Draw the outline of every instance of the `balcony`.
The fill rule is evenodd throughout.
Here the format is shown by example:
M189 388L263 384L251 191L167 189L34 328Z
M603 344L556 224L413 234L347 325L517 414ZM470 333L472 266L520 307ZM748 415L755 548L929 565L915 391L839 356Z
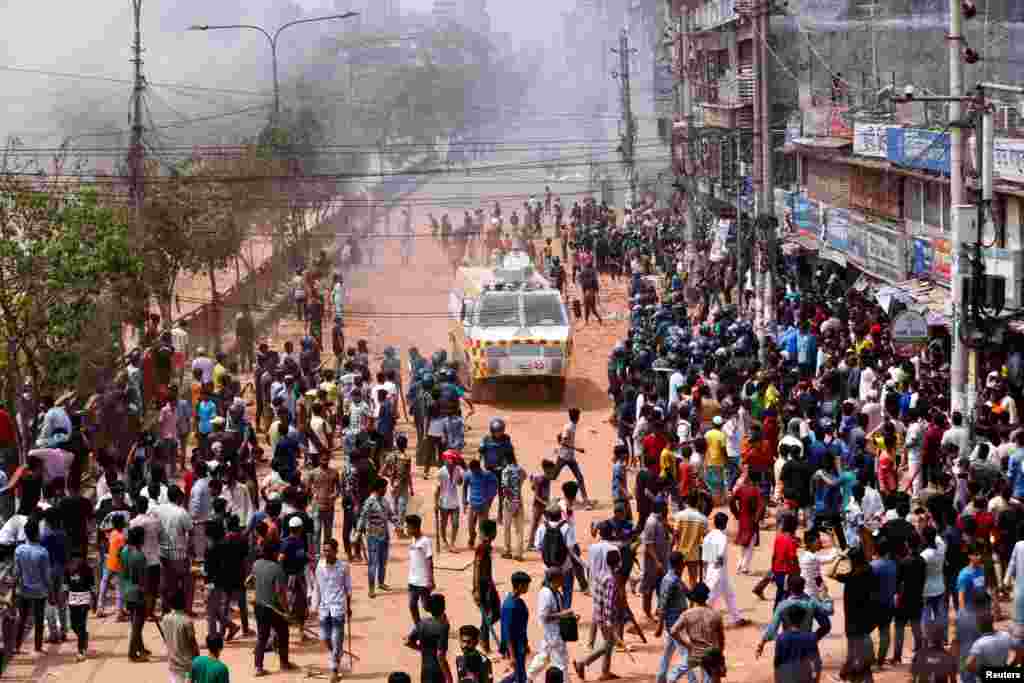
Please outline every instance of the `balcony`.
M738 15L736 11L737 0L709 0L696 7L693 11L693 18L694 28L699 31L712 30L738 19Z

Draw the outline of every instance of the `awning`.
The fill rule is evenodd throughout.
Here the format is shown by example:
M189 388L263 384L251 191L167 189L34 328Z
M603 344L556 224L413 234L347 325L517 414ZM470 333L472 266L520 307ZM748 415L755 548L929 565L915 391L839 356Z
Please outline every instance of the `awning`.
M875 298L883 308L888 309L890 303L894 300L902 302L909 308L925 315L929 326L942 326L949 327L951 323L950 311L946 310L950 295L948 290L928 280L913 279L881 287L876 290Z
M782 252L786 255L791 256L800 252L817 253L820 247L818 239L812 234L806 233L793 233L783 236Z

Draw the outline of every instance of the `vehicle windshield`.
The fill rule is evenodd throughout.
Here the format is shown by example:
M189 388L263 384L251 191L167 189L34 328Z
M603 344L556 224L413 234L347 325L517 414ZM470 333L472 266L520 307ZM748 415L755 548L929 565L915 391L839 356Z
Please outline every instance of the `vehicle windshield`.
M566 322L560 298L556 295L531 295L525 297L526 327L538 326L566 326Z
M500 293L498 294L489 294L482 298L479 304L478 319L477 324L481 327L503 327L520 325L519 298L519 293Z

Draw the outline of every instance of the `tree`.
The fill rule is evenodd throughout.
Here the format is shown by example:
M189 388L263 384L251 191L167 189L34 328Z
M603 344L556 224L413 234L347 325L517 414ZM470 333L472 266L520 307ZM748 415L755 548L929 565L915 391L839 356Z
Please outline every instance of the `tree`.
M119 299L138 285L142 265L130 242L127 226L118 212L101 204L96 189L46 176L28 179L6 174L0 176L0 332L5 342L6 361L14 376L28 373L37 385L45 388L74 387L87 377L93 380L111 371L120 352L120 325L116 324Z

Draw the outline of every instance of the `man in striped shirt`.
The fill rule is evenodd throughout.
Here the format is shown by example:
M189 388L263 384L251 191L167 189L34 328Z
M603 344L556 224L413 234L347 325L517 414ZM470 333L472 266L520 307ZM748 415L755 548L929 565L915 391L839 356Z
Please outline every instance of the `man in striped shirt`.
M611 659L617 639L618 627L621 620L621 606L620 584L616 579L616 574L621 564L621 555L616 548L608 552L606 560L610 571L595 580L592 587L593 597L593 622L601 630L602 640L600 648L595 649L584 661L573 661L573 666L580 680L585 680L585 671L588 666L599 659L602 659L602 673L598 680L611 680L619 677L611 673Z
M184 592L186 613L191 615L192 607L193 585L190 560L191 538L193 531L193 519L184 506L185 500L184 492L176 486L172 486L168 493L169 503L156 505L152 513L160 520L159 545L159 557L161 562L162 598L165 614L171 598L178 590Z
M390 530L389 525L394 515L385 499L388 483L387 479L379 478L374 483L371 494L364 503L356 527L358 535L366 537L369 595L373 599L376 586L385 591L390 590L385 581L389 547Z

